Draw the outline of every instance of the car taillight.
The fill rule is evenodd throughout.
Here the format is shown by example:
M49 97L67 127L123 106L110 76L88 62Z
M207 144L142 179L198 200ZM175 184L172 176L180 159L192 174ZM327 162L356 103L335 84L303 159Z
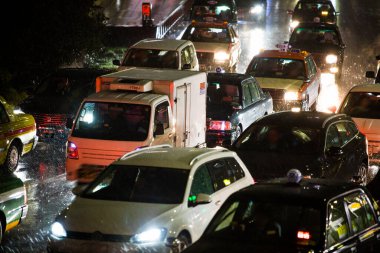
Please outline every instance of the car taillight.
M297 233L297 237L298 239L302 239L309 240L311 237L309 232L305 231L298 231Z
M67 157L71 159L78 159L79 157L78 149L76 145L75 144L75 143L69 141L67 145Z
M223 131L227 130L231 130L231 122L229 121L217 121L211 120L208 129L211 130L219 130Z

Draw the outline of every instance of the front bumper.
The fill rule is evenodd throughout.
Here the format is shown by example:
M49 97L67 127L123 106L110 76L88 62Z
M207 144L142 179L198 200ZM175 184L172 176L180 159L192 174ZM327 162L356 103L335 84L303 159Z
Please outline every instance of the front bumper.
M224 146L230 146L232 143L236 138L236 132L234 131L217 131L209 130L207 131L206 132L206 139L207 147Z
M127 253L131 252L135 253L140 252L158 252L169 253L171 249L164 244L166 243L144 244L139 245L128 242L113 242L107 241L85 240L81 240L68 238L60 239L55 238L49 235L48 240L47 253L91 253L95 252L100 253Z

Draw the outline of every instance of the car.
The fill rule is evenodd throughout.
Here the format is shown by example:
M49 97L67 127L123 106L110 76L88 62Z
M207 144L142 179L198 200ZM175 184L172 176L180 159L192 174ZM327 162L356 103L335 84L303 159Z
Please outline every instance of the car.
M16 227L26 218L28 210L27 199L26 191L24 183L17 177L13 173L6 171L1 171L0 174L0 245L4 237L4 233Z
M323 72L335 74L339 79L341 77L344 59L344 51L346 46L343 40L338 26L334 24L327 24L316 22L312 23L301 23L295 28L290 37L289 43L289 47L305 50L311 53L317 65Z
M316 108L317 99L321 88L321 74L312 57L308 52L301 52L294 50L281 50L265 50L254 57L246 69L246 73L255 77L264 91L268 91L272 97L275 111L291 110L295 111L306 110L312 110Z
M375 83L380 83L380 55L377 55L376 58L378 64L377 65L377 70L376 72L374 71L367 71L365 76L368 78L375 79ZM375 73L377 72L377 74Z
M140 41L129 47L122 61L116 59L112 63L117 66L119 71L132 67L156 68L199 71L199 65L195 49L193 43L188 40L164 39L157 39L149 38Z
M225 70L232 72L236 71L237 64L241 51L241 45L240 40L234 26L226 22L213 23L209 22L192 22L187 28L182 36L182 40L191 40L194 44L201 71L209 71L219 67L223 68Z
M367 85L360 85L352 87L343 100L339 109L338 108L338 113L344 113L352 117L361 133L365 135L368 140L368 148L370 165L371 164L380 166L380 84L369 84Z
M32 151L36 146L38 141L38 137L36 134L36 124L32 115L22 112L19 107L11 105L0 95L0 165L1 170L14 172L17 168L20 157Z
M231 195L217 213L200 239L183 252L185 253L226 252L288 253L293 252L304 253L309 252L341 253L356 252L374 253L380 251L380 243L378 239L380 236L379 207L365 187L356 184L324 179L304 179L299 171L291 170L288 177L255 184Z
M229 195L236 191L246 187L254 182L245 166L235 153L223 148L212 149L208 148L176 148L157 146L140 149L127 154L107 167L84 191L77 196L67 209L60 214L52 225L49 239L48 252L112 252L143 250L159 252L178 252L192 243L197 241L214 215Z
M236 5L235 0L194 0L190 12L190 16L191 20L203 22L210 22L227 21L228 23L232 23L236 24L238 19L237 18L237 9Z
M67 139L69 130L66 126L66 122L74 117L83 99L90 94L95 92L95 83L96 77L104 74L111 73L111 70L90 68L61 68L45 77L37 86L30 96L19 105L22 110L27 113L32 114L36 121L37 129L37 134L40 142L59 143L65 143Z
M254 77L245 74L229 73L213 73L209 72L207 76L207 102L206 113L207 121L206 142L209 147L218 146L229 146L240 136L241 132L255 121L263 116L273 112L273 102L269 93L264 93Z
M266 17L267 1L265 0L235 0L237 8L238 16L238 20L251 21L258 22L262 24L266 22Z
M295 6L294 10L287 10L288 14L291 15L290 29L291 31L301 23L306 22L314 22L316 18L322 23L328 23L337 24L337 17L340 13L335 10L334 6L330 0L299 0Z
M367 139L358 129L354 121L348 116L344 114L334 114L318 112L296 112L286 111L268 115L258 120L245 130L230 149L235 151L247 166L256 181L260 181L280 177L293 168L299 169L305 177L337 179L348 182L355 181L366 185L368 181L368 164Z

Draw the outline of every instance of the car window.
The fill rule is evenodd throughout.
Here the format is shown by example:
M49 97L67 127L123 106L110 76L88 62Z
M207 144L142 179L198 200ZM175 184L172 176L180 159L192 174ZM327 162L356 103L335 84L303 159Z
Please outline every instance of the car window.
M344 240L350 236L350 230L347 215L345 209L344 203L342 198L341 198L328 202L328 221L326 230L326 234L327 238L326 239L328 248Z
M246 176L242 168L237 161L233 158L228 158L230 159L226 159L227 163L229 166L229 167L233 172L234 178L233 182L234 182Z
M338 132L337 128L335 124L332 124L328 129L326 135L326 150L327 150L331 147L339 147L342 145L341 142L340 136Z
M316 68L314 62L311 57L308 57L307 62L309 70L309 76L310 78L314 76L316 73Z
M224 159L219 159L208 163L207 166L212 177L215 191L217 191L227 186L236 181L234 172Z
M183 51L182 49L181 56L181 62L182 66L185 64L191 64L191 55L189 51L185 48Z
M376 219L369 201L366 195L362 192L358 192L350 195L344 198L344 200L348 208L349 214L351 220L352 230L355 234L356 233L360 232L370 227L376 223Z
M213 183L207 167L206 165L201 165L197 170L194 175L190 193L191 196L196 195L201 193L210 195L214 192Z
M347 123L345 122L340 122L336 124L337 129L339 134L342 141L343 146L344 145L350 141L351 141L354 136L355 136L356 132L354 133L349 129Z
M252 97L251 95L249 86L247 82L243 82L242 86L243 94L243 106L246 107L252 104Z
M5 109L3 105L1 103L0 105L0 124L8 123L9 121L9 119Z
M146 67L157 68L161 68L178 69L178 59L179 57L177 51L170 51L155 49L150 49L130 48L127 52L122 64L122 66Z
M155 116L155 124L159 123L163 124L164 128L165 129L169 128L169 123L168 106L169 106L168 102L164 102L160 104L156 107Z
M380 119L380 92L350 92L347 96L342 104L341 112L356 118L363 118Z
M247 80L248 86L251 94L252 102L255 102L259 100L260 99L260 95L259 91L257 87L253 81L254 80Z

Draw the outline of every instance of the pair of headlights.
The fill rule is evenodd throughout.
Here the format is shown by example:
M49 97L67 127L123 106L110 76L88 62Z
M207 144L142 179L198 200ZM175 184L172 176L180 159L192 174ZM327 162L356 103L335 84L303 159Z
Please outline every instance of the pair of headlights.
M131 243L141 244L142 243L150 243L161 242L165 239L167 232L167 230L163 228L151 228L133 236L130 240ZM67 237L67 233L65 229L61 223L57 221L51 225L51 233L54 237L61 238L65 238Z

